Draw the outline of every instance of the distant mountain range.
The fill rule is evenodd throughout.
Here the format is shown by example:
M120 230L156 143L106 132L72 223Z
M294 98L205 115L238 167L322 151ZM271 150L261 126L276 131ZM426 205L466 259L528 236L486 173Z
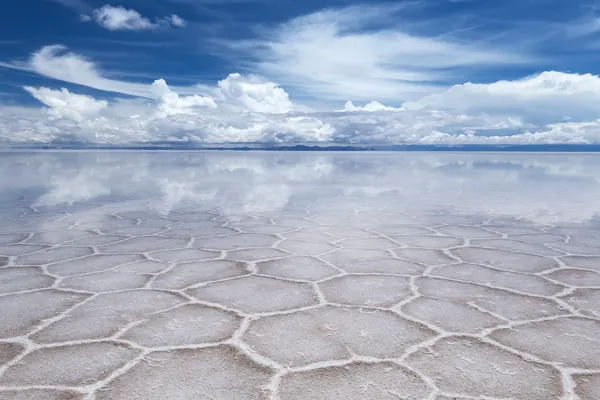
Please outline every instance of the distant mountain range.
M147 143L120 145L104 145L77 143L59 143L40 145L32 145L12 146L5 149L60 149L83 150L201 150L206 151L210 150L241 151L295 151L299 152L318 151L336 152L341 151L394 151L403 152L426 151L505 152L600 152L600 144L594 144L588 145L584 144L510 145L338 145L316 144L279 145L259 143L254 143L241 145L233 143L209 145L205 144L172 142L153 142Z

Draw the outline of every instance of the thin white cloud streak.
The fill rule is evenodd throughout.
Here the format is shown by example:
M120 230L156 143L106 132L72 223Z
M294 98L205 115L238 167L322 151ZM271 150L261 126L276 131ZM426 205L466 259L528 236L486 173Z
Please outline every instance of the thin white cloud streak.
M595 15L586 16L573 23L569 24L564 27L565 32L570 36L579 38L594 34L600 31L600 18Z
M396 103L438 90L439 81L447 80L450 74L465 68L522 64L530 61L530 57L513 50L485 47L479 44L442 37L420 36L406 32L398 21L394 26L390 20L401 15L402 7L391 9L389 5L355 6L321 11L290 20L268 33L263 38L247 41L231 41L225 43L231 50L245 52L252 60L248 68L273 79L301 94L338 101L344 100L363 101L374 100Z
M98 9L95 9L90 16L82 15L82 21L88 21L92 19L98 24L108 30L113 31L119 31L126 30L133 31L154 30L173 26L181 28L187 25L187 22L176 14L166 17L157 19L153 22L148 18L141 15L138 11L118 6L106 5Z
M89 87L94 89L142 97L153 98L148 85L110 79L103 76L97 69L95 64L91 61L75 53L69 52L64 46L58 45L53 45L44 47L32 55L28 62L28 66L37 73L45 77Z
M27 61L0 61L0 67L32 72L44 77L87 87L102 91L122 94L152 99L155 98L150 89L151 80L146 83L140 83L114 79L106 77L107 73L100 68L95 62L79 54L69 51L64 45L48 45L33 53ZM205 85L198 84L191 86L175 88L179 94L192 95L196 94L201 95L212 94L213 89Z

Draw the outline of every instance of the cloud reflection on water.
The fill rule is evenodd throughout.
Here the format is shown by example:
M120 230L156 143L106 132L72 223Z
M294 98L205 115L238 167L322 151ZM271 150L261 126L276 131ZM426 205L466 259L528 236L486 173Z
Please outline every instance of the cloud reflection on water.
M355 210L384 209L392 214L402 213L410 215L439 212L475 216L488 215L492 218L511 218L520 217L540 223L568 222L587 223L595 219L599 208L597 201L600 196L600 156L591 154L433 153L286 153L264 152L23 152L3 153L0 162L0 188L3 201L2 214L8 216L28 211L28 207L49 211L66 211L70 213L89 213L99 206L121 211L125 208L152 207L164 215L174 210L217 209L229 218L254 213L277 215L282 210L304 209L309 206L319 214L338 214Z

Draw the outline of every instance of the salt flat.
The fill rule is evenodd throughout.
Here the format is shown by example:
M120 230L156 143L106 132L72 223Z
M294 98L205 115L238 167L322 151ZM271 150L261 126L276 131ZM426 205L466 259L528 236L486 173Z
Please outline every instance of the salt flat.
M81 152L14 152L0 155L0 399L435 399L598 400L600 395L600 155L556 154L135 152Z

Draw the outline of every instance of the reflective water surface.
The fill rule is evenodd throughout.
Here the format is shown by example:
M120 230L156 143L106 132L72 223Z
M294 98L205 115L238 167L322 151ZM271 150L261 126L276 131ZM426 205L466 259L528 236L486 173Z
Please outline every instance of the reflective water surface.
M49 152L0 152L0 399L463 399L600 399L600 228L600 154L196 152Z

